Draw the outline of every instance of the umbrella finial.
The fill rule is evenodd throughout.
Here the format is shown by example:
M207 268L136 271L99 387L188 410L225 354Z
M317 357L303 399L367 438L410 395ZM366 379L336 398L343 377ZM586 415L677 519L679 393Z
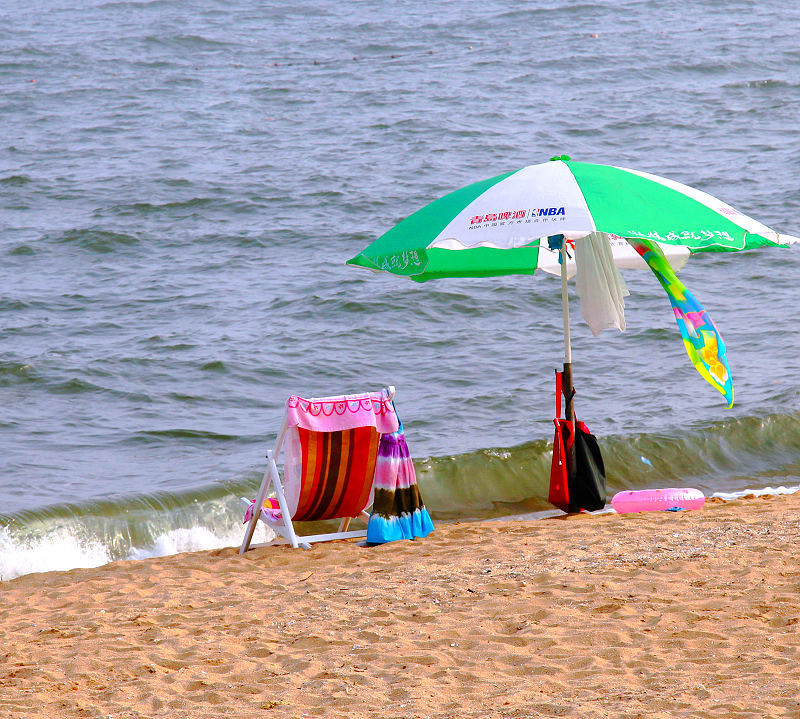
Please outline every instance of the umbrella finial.
M550 158L550 161L570 161L571 157L567 155L558 155Z

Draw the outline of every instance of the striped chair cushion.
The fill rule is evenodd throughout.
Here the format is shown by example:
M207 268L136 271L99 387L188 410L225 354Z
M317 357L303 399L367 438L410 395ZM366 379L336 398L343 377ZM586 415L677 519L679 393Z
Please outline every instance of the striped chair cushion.
M369 503L376 463L380 435L374 427L363 427L331 432L316 432L299 427L298 431L302 453L302 479L298 507L292 519L296 521L310 521L357 516Z

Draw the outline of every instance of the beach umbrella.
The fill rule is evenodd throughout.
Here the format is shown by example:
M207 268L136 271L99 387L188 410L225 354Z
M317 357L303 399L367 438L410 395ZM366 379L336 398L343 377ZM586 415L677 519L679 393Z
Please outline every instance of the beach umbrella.
M607 246L617 266L634 266L637 260L652 269L669 296L690 358L704 377L725 394L731 404L733 397L722 340L704 309L673 274L687 254L699 252L729 252L800 242L798 238L778 233L713 196L670 179L632 169L574 161L565 155L541 164L532 165L468 185L434 201L404 219L347 262L351 265L404 276L419 282L442 277L482 277L533 273L538 269L560 272L564 334L564 389L567 419L574 422L569 315L567 280L570 273L571 248L579 249L584 242L600 249Z
M783 246L800 241L797 237L778 233L713 196L664 177L626 168L573 161L563 154L539 165L532 165L465 186L434 201L401 221L350 260L349 265L405 276L420 283L440 277L486 277L517 274L532 275L539 269L555 271L554 252L561 281L564 346L563 388L566 420L576 430L567 284L574 249L580 267L580 248L595 248L585 256L604 258L598 275L610 280L606 289L612 306L623 294L612 276L617 267L640 258L651 269L669 297L686 351L698 372L733 405L733 387L722 338L708 313L674 274L689 253L745 251L766 245ZM567 446L565 459L571 477L575 467L574 447ZM586 298L581 295L581 309L586 319Z
M418 282L440 277L479 277L516 274L533 274L537 267L541 238L561 234L574 241L596 232L686 246L691 252L748 250L765 245L789 244L800 240L777 232L708 194L668 179L640 171L575 161L563 156L544 163L530 166L469 185L440 198L407 217L347 263L407 276Z

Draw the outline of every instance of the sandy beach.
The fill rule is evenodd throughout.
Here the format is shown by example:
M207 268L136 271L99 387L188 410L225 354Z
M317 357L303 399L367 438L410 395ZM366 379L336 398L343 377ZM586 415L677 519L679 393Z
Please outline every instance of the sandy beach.
M428 539L370 548L342 542L317 545L311 552L280 547L257 549L240 558L233 549L111 564L97 568L29 575L0 584L0 717L24 717L430 717L800 717L800 571L796 552L800 529L800 495L709 501L701 511L564 517L545 520L441 524Z

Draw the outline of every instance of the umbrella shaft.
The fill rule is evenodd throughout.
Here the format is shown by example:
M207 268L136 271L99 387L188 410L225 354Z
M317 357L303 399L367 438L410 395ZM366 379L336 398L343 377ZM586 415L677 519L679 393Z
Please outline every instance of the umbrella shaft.
M566 240L560 249L561 257L561 274L562 296L562 306L564 333L564 349L565 353L564 360L565 366L571 363L571 345L569 315L569 304L567 278L567 263Z
M574 425L575 419L573 402L574 396L574 392L572 374L572 367L571 363L564 363L562 377L562 389L565 401L565 411L564 415L566 419Z
M562 301L565 353L562 378L562 383L565 400L565 418L571 423L573 441L565 449L566 460L568 476L574 477L576 472L576 463L574 439L576 432L576 426L573 402L574 392L572 376L571 342L569 316L569 306L567 276L567 244L565 240L561 248L561 269Z

